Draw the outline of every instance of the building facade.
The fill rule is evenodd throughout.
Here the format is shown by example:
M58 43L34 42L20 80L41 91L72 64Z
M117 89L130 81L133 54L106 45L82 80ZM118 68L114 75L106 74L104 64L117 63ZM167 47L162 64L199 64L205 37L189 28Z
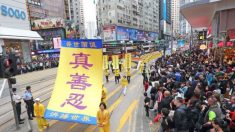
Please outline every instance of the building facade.
M85 34L85 28L84 17L83 0L67 0L67 4L65 8L67 11L67 13L65 13L69 16L67 16L67 20L70 21L70 22L75 24L76 29L79 33L79 37L82 38L84 38Z
M159 4L160 8L160 12L159 16L160 22L160 37L161 39L170 40L171 36L171 22L172 24L171 19L171 0L160 0Z
M96 31L97 31L96 28L96 23L93 21L88 21L90 22L86 22L85 27L86 27L85 34L86 38L91 39L95 38L97 34Z
M17 59L20 64L28 62L31 62L31 50L30 43L31 45L34 40L42 40L42 39L38 33L30 30L30 23L28 17L26 3L26 1L18 0L1 0L0 3L0 46L1 52L0 54L7 55L11 53L14 53L18 59Z
M29 15L30 20L40 19L49 18L55 17L66 18L65 7L65 1L63 0L27 0L28 13Z
M97 16L98 34L102 35L102 31L104 26L111 25L121 26L146 31L157 32L158 34L159 30L159 0L108 0L99 0L97 4Z
M171 18L173 26L173 33L174 35L179 33L179 31L180 27L179 29L180 23L180 1L178 0L172 0L171 9L172 9Z

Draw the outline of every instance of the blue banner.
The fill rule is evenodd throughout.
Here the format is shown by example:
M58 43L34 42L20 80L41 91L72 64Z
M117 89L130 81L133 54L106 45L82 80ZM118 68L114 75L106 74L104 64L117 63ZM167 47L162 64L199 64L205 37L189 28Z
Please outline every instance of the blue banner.
M74 40L70 39L72 40L62 40L62 47L78 48L92 48L96 49L98 48L102 48L102 40L100 39L84 39Z

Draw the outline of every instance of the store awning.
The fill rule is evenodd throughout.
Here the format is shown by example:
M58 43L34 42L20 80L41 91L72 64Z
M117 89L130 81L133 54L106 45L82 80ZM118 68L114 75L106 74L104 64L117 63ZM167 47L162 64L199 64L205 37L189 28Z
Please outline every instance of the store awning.
M212 18L215 12L215 8L216 6L215 2L210 2L210 0L198 0L200 1L193 2L182 6L180 12L181 10L181 13L187 20L193 28L205 28L210 26Z
M43 40L39 34L37 32L28 30L14 29L12 28L0 27L0 39L15 39L30 40Z

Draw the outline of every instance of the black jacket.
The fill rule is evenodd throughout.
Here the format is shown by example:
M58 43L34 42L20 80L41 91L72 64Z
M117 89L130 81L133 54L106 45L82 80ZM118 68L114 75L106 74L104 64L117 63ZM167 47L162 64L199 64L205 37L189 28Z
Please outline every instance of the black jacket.
M180 131L187 130L185 131L189 130L189 124L190 126L188 119L187 111L187 107L184 105L181 106L175 110L174 116L173 119L175 126L176 131Z
M173 97L169 96L170 97L166 97L162 99L162 100L159 104L158 108L158 112L161 113L162 108L167 108L169 111L171 109L170 104L173 99Z

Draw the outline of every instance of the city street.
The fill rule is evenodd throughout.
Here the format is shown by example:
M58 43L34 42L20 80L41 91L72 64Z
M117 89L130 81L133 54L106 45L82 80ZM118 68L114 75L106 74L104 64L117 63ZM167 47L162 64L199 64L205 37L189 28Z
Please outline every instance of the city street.
M122 95L122 89L119 84L115 84L113 75L111 75L109 83L105 83L105 86L108 90L108 109L111 113L111 120L110 118L112 132L114 131L133 132L138 130L139 132L146 131L151 132L154 128L151 126L149 126L150 119L146 118L144 109L143 96L142 75L136 71L132 71L131 84L128 85L127 95L125 96ZM54 69L44 70L26 74L20 75L16 77L17 81L17 85L13 86L17 88L20 95L23 95L26 86L31 85L34 98L41 98L43 105L47 106L51 95L56 75L56 68ZM0 125L1 123L0 131L15 131L14 120L12 108L9 96L1 98L0 104L1 108L0 113ZM78 130L87 132L98 131L98 128L95 126L91 126L82 124L62 122L50 120L50 128L44 130L50 132L66 131L77 132ZM18 131L27 131L29 127L28 121L26 120L24 124L19 126L22 128ZM24 102L22 105L22 117L27 119L26 111ZM37 125L35 120L32 120L32 127L35 132L37 129Z

